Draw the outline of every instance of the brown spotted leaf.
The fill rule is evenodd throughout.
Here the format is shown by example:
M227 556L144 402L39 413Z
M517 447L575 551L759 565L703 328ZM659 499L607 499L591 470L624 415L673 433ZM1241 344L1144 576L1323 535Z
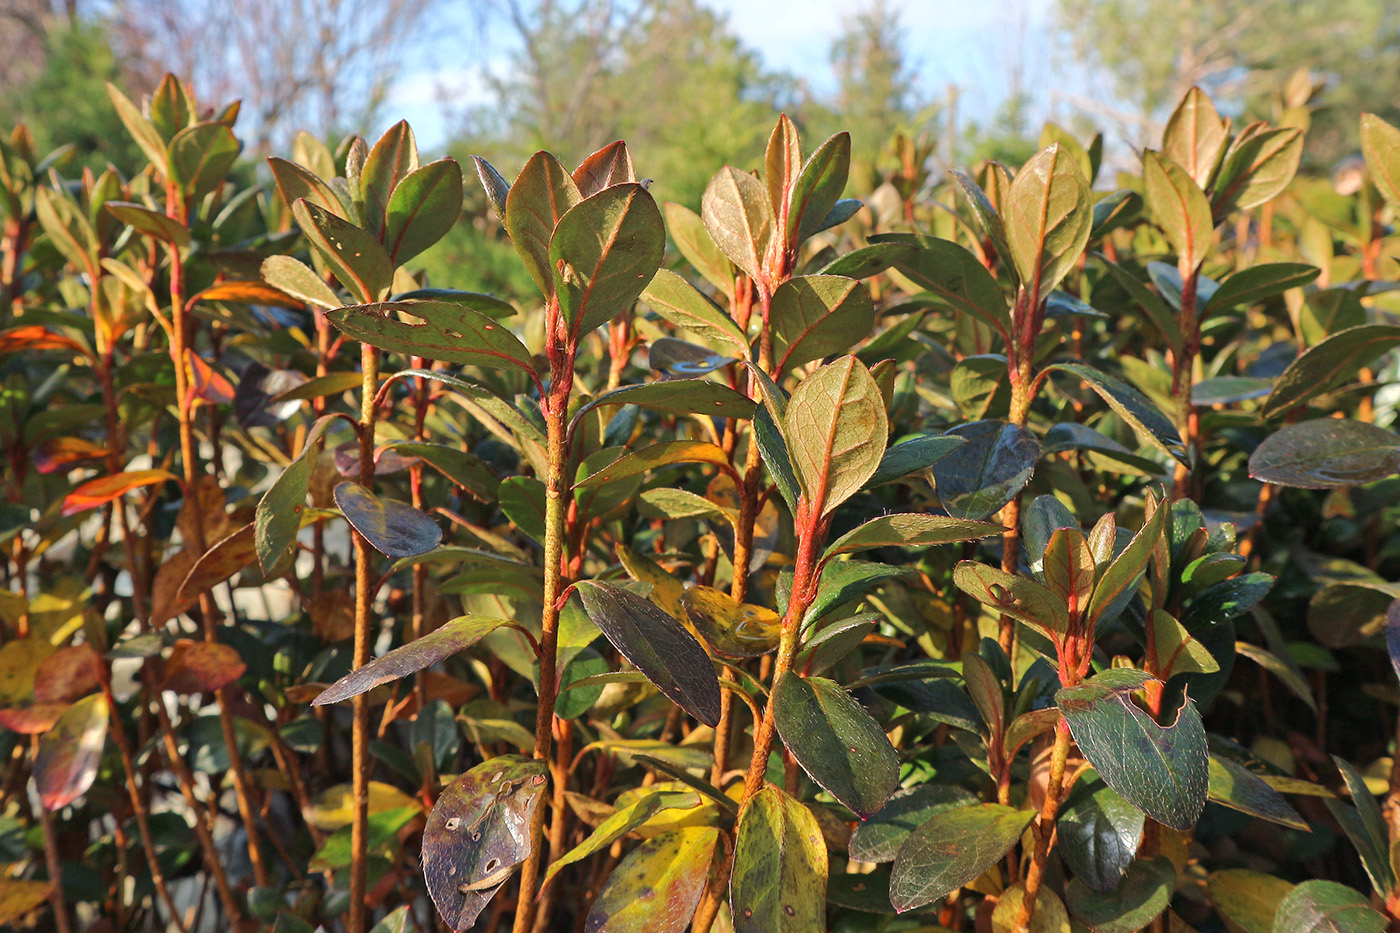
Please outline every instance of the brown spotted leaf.
M607 879L584 924L586 933L680 933L687 928L709 879L709 866L719 834L717 827L697 826L666 832L648 839L627 855Z
M778 788L768 786L757 792L740 813L730 887L730 901L735 933L808 933L825 930L825 909L828 862L826 845L818 822L810 810Z
M429 892L439 913L453 931L462 931L472 927L485 906L530 852L530 823L547 785L546 763L508 754L483 762L446 787L426 820L422 846L423 869Z

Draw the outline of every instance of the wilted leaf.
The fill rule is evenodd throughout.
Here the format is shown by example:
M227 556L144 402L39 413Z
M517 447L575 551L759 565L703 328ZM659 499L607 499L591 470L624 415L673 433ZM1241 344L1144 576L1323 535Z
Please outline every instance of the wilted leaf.
M659 835L644 841L617 866L599 891L585 922L585 933L680 933L688 926L709 878L709 865L720 832L716 827L688 827Z
M719 655L731 658L746 658L757 657L777 647L781 630L781 620L778 614L764 607L745 603L741 604L723 591L707 586L694 586L681 593L678 604L695 628Z

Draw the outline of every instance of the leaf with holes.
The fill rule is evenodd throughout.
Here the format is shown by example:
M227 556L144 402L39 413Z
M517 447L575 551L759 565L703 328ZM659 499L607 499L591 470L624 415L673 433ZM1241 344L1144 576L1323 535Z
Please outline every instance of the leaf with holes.
M712 662L699 642L673 617L642 597L610 584L584 581L575 585L590 618L614 646L645 675L661 692L696 718L711 726L718 722L720 711L720 689Z
M426 514L401 501L376 497L369 489L356 483L344 482L337 485L334 491L335 502L351 525L378 551L388 557L399 558L410 557L429 552L441 542L442 529Z
M659 209L644 187L634 182L609 187L575 205L560 219L550 242L549 259L560 310L574 341L631 307L659 269L665 247L665 231Z
M748 802L739 814L729 895L735 933L807 933L825 929L825 893L828 871L827 847L818 823L810 810L778 788L765 785Z
M393 266L388 254L376 239L359 227L303 199L299 199L293 206L293 212L299 226L311 244L323 258L339 282L362 304L377 302L385 296L392 282Z
M422 840L422 863L427 886L438 912L454 932L471 928L481 912L531 851L531 818L546 790L547 763L509 754L491 759L474 767L444 789L428 817Z
M878 811L898 784L898 757L883 728L838 683L819 677L804 678L790 672L779 678L772 695L776 725L786 748L814 780L863 819Z
M457 303L432 300L408 300L344 307L329 313L326 318L352 338L384 350L446 362L502 369L519 369L534 377L534 364L530 353L506 326L487 316Z

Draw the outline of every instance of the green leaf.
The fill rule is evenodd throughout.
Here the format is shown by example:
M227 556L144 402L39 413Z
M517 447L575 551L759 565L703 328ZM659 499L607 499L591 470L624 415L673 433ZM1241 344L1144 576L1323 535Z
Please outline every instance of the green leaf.
M1211 754L1209 764L1209 800L1224 806L1262 819L1305 832L1311 831L1308 824L1286 800L1260 777L1239 763L1216 754Z
M1116 282L1126 290L1130 296L1144 311L1157 329L1167 341L1174 352L1180 353L1184 345L1184 339L1177 318L1161 298L1136 278L1117 264L1095 253L1108 270Z
M953 580L956 586L985 606L1023 622L1052 640L1065 634L1069 626L1067 607L1050 589L1036 581L974 561L962 561L955 567Z
M781 284L773 294L769 319L772 332L778 373L786 372L789 368L846 351L869 335L874 323L874 307L867 289L855 279L831 275L798 276Z
M1400 324L1365 324L1341 330L1309 348L1292 362L1279 378L1261 413L1264 418L1272 418L1329 390L1356 376L1359 370L1393 348L1400 345Z
M590 618L614 646L646 676L663 694L701 721L712 726L719 721L720 691L713 665L703 647L676 619L647 600L614 585L582 580L575 587Z
M448 233L455 224L461 212L463 196L463 178L461 168L454 159L441 159L412 171L397 184L388 200L384 229L384 242L394 264L400 265L421 253Z
M241 152L242 145L228 126L218 121L193 125L179 131L170 141L168 157L168 176L183 193L187 201L197 200L223 183Z
M857 826L850 840L849 853L853 860L874 863L893 862L900 846L913 831L938 813L978 803L974 794L956 785L924 784L912 788L897 790L880 810Z
M764 786L748 802L739 814L729 896L735 933L808 933L826 929L826 888L828 865L826 844L817 820L806 807L776 787Z
M633 404L656 411L677 414L698 414L703 416L747 419L753 415L754 402L746 396L717 382L694 379L681 379L639 385L625 386L601 394L579 409L575 417L600 406Z
M1250 476L1255 479L1284 486L1319 489L1355 486L1384 479L1400 472L1400 436L1372 424L1349 419L1321 418L1288 425L1270 435L1256 448L1249 461Z
M1363 865L1377 892L1389 892L1397 882L1389 857L1390 848L1387 822L1373 794L1351 764L1339 756L1333 754L1332 759L1340 772L1354 806L1349 807L1341 800L1330 799L1324 800L1329 810L1338 821L1360 855Z
M274 157L268 157L267 161L279 191L288 208L293 207L298 199L304 199L330 213L345 219L347 209L333 189L317 175L297 163Z
M669 377L677 379L694 379L738 362L737 358L716 353L709 348L670 337L660 337L651 341L648 350L648 367Z
M254 535L259 564L264 574L270 576L289 551L301 526L301 514L305 508L313 462L309 452L314 450L316 442L333 420L332 416L323 416L314 423L303 444L302 453L287 466L260 500L255 513Z
M726 166L714 175L702 197L701 218L713 242L725 256L752 278L758 280L762 278L764 260L774 233L773 209L765 186L751 174Z
M398 845L397 832L422 813L419 806L406 806L369 813L367 821L367 851L371 857L384 857L389 849ZM348 868L353 862L352 827L346 826L338 829L330 835L311 858L307 868L313 871L323 871Z
M405 678L469 648L500 627L516 624L509 619L462 616L411 642L394 649L354 670L317 696L311 705L322 706L340 702L367 692L378 686Z
M1087 618L1092 624L1102 619L1106 622L1112 621L1123 608L1132 593L1136 591L1154 551L1161 538L1169 510L1163 505L1152 501L1154 508L1147 516L1143 525L1129 543L1100 574L1087 610Z
M991 241L994 250L1010 273L1014 284L1018 284L1015 263L1002 218L985 192L972 178L962 172L954 170L951 173L961 189L980 224L987 239ZM1005 178L1006 174L1005 169L1000 169L1000 177ZM1001 167L995 166L991 171L997 171Z
M1350 887L1330 880L1313 879L1300 883L1284 897L1275 914L1272 933L1384 933L1388 928L1388 919L1372 907L1366 897Z
M274 255L263 260L260 271L262 279L268 284L306 303L316 305L327 310L341 307L343 303L335 293L310 267L290 256Z
M1060 689L1055 701L1082 753L1104 781L1130 803L1170 828L1190 830L1198 819L1207 799L1208 777L1206 738L1200 715L1191 699L1186 699L1171 725L1161 726L1131 700L1131 693L1141 689L1151 677L1143 672L1124 668L1110 669L1074 687Z
M541 884L546 884L563 868L610 846L615 841L622 838L643 825L656 815L667 810L678 809L687 810L701 806L701 796L693 791L671 792L658 791L648 793L629 806L619 809L596 827L589 837L550 865Z
M547 763L508 754L484 761L444 788L427 819L422 842L422 864L428 890L441 917L453 931L465 931L475 924L477 917L518 866L531 852L531 821L547 786Z
M1207 890L1217 912L1233 929L1249 933L1270 933L1278 907L1295 885L1283 879L1248 869L1228 869L1211 873L1207 882Z
M1214 214L1218 219L1235 210L1245 211L1266 203L1287 188L1296 173L1303 150L1304 134L1299 128L1264 129L1262 123L1246 128L1239 133L1225 154L1213 185L1212 198Z
M1386 200L1400 207L1400 131L1374 113L1362 113L1360 120L1360 130L1362 151L1373 182Z
M582 200L576 184L562 164L551 153L540 151L530 158L509 190L505 203L504 226L527 269L545 297L554 295L555 271L550 259L551 241L558 223L565 213Z
M838 684L820 677L805 678L790 672L779 679L772 694L776 725L786 748L815 781L864 820L880 809L898 784L898 757L883 728Z
M504 220L506 213L506 204L510 189L510 185L497 169L484 159L473 154L472 159L477 172L479 182L499 220L504 224Z
M104 209L123 223L135 228L138 232L181 247L189 246L189 230L180 222L161 213L149 209L142 205L123 201L108 201L103 204Z
M851 144L849 133L843 131L830 137L810 156L797 178L788 196L787 213L788 249L793 249L823 228L823 223L837 203L846 184L850 166Z
M790 444L789 453L806 502L814 515L825 516L864 486L874 474L882 459L888 434L888 421L881 391L866 367L851 355L826 365L802 381L794 392L785 412L783 434Z
M1051 535L1040 562L1040 573L1046 585L1066 607L1072 618L1083 614L1089 603L1095 582L1096 564L1091 550L1082 532L1076 527L1064 527L1055 530Z
M1045 368L1070 373L1079 377L1103 399L1115 413L1125 421L1146 441L1182 463L1187 463L1187 452L1176 429L1168 418L1137 390L1123 382L1089 365L1080 363L1057 363Z
M489 502L494 500L500 482L492 469L471 453L453 446L409 441L397 441L385 446L407 457L420 458L478 501Z
M1278 262L1254 265L1234 273L1221 282L1220 286L1203 306L1212 312L1253 305L1293 288L1299 288L1317 279L1321 270L1307 263Z
M1122 882L1111 892L1097 893L1078 878L1072 879L1066 889L1066 903L1072 915L1098 933L1135 933L1148 927L1154 919L1165 911L1175 890L1177 881L1176 870L1170 859L1163 855L1152 858L1132 861Z
M1162 153L1183 169L1188 177L1203 190L1208 185L1229 140L1229 122L1221 118L1209 96L1194 86L1187 91L1167 122L1163 136Z
M951 435L926 435L899 441L887 448L874 475L868 484L872 487L895 481L925 471L966 443L965 439Z
M391 297L391 301L432 300L459 305L497 320L507 319L516 315L517 309L509 302L488 294L453 289L423 288L399 293Z
M1192 386L1191 403L1198 407L1207 407L1215 405L1228 405L1265 396L1272 391L1274 379L1266 377L1238 377L1227 376L1201 380Z
M113 84L108 82L106 86L109 97L119 117L135 142L152 165L163 174L167 171L167 151L164 141L149 119L144 116L139 108Z
M826 612L854 599L872 588L888 580L911 573L911 568L864 561L849 560L828 562L822 571L817 592L803 619L804 627L821 618Z
M441 541L442 530L426 513L398 500L377 498L367 487L351 482L342 482L335 487L334 496L336 504L349 522L365 539L369 544L386 556L394 558L412 557L432 551Z
M1210 204L1201 188L1182 167L1148 149L1143 156L1145 201L1153 217L1164 232L1179 260L1184 260L1187 267L1193 270L1198 268L1211 248L1214 228Z
M972 881L1003 858L1034 819L1036 811L993 804L982 804L943 811L930 819L908 836L898 850L891 879L890 895L893 906L901 912L931 904Z
M44 186L35 191L34 200L37 219L53 245L63 257L81 271L91 270L96 260L98 248L98 240L88 219L72 200Z
M898 270L936 299L939 305L955 312L967 313L1003 335L1009 333L1011 322L1005 296L994 278L974 255L960 244L948 240L931 237L910 238L892 241L915 243L918 247L917 251L894 264Z
M897 264L901 260L913 253L916 248L912 243L896 242L879 242L847 252L828 263L819 270L819 274L826 275L843 276L860 280L870 278Z
M300 198L293 206L294 216L307 239L323 258L342 285L363 305L378 301L386 295L393 279L393 268L390 258L378 241L360 228Z
M659 269L665 246L665 228L657 206L642 184L631 183L611 186L578 203L560 218L551 240L548 255L561 313L575 341L632 306Z
M662 317L675 326L693 334L718 353L742 359L749 358L749 344L744 334L727 314L680 276L670 270L660 269L641 294L642 300Z
M1073 157L1060 145L1051 145L1029 160L1017 173L1012 183L1005 211L1009 246L1021 281L1034 292L1034 300L1044 300L1076 262L1087 244L1093 217L1091 192L1088 183Z
M961 519L981 520L995 514L1028 483L1040 456L1040 444L1033 434L1025 428L997 420L984 420L961 425L946 433L968 442L932 466L936 492L949 514Z
M896 513L878 517L866 522L841 537L827 548L820 559L824 562L840 554L881 547L894 546L910 549L919 549L961 541L969 541L1001 534L1006 530L1000 525L915 513Z
M328 320L350 337L383 350L445 362L501 369L519 369L534 377L534 362L530 353L508 327L476 311L456 303L431 300L410 300L372 303L341 308L327 314ZM403 320L397 315L404 315L411 320Z
M662 207L668 232L680 253L702 277L713 285L723 294L732 298L736 271L729 259L716 247L699 215L685 206L667 201Z
M370 150L361 170L359 190L354 192L357 202L363 202L363 220L370 234L392 248L393 241L387 236L388 225L387 220L393 192L412 173L419 168L419 157L413 133L406 121L400 120L382 135Z
M709 880L709 867L720 833L716 827L698 826L666 832L646 840L626 856L604 883L591 908L584 927L586 933L682 933L687 927Z
M1194 637L1171 615L1161 610L1154 610L1151 615L1150 622L1155 651L1163 679L1169 679L1176 674L1193 673L1213 673L1219 670L1219 664L1205 645Z
M640 475L652 469L678 463L706 463L728 467L729 459L721 448L713 444L688 440L662 442L625 455L576 483L576 488L594 486L618 481Z
M1143 835L1145 817L1142 811L1130 804L1100 780L1080 782L1060 812L1057 822L1057 849L1079 881L1093 891L1106 894L1117 888L1132 864Z

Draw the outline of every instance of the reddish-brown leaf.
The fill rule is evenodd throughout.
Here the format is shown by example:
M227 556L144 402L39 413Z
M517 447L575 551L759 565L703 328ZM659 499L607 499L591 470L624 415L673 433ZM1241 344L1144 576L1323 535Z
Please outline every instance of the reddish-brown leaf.
M56 437L43 440L32 452L33 464L40 473L50 474L72 464L104 457L109 453L104 447L79 437Z
M65 518L101 506L118 498L130 491L141 487L177 479L170 471L156 469L128 471L97 478L81 484L65 497L62 512Z
M228 645L209 642L196 642L183 639L177 642L167 663L161 689L183 694L212 693L237 680L247 668L235 649Z
M176 593L177 600L182 601L193 599L217 585L227 580L257 559L253 522L249 523L218 542L196 561Z
M96 694L74 703L41 739L33 764L33 776L43 806L50 811L61 809L86 792L95 779L109 721L109 707L105 694Z

